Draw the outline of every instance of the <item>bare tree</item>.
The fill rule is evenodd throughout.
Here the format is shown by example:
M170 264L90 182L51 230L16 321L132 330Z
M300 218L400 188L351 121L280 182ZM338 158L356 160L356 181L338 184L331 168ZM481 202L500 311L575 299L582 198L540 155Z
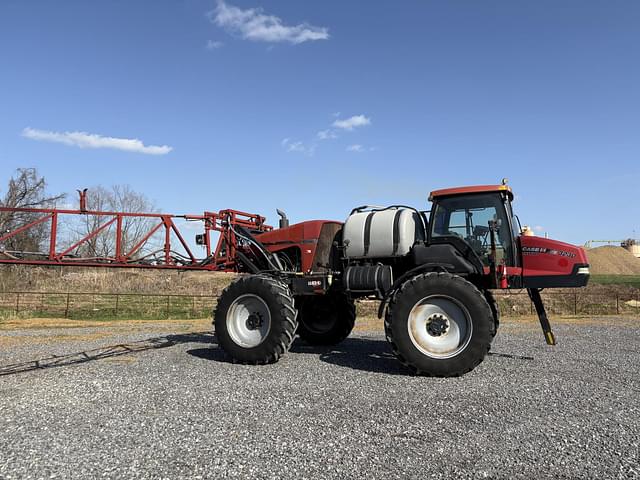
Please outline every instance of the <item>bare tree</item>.
M157 211L155 204L144 195L134 191L129 185L115 185L108 189L99 185L88 190L86 207L90 211L126 212L130 213L151 212ZM82 256L102 258L113 258L116 253L116 227L113 223L94 237L81 244L76 253ZM139 217L124 217L122 224L122 234L121 239L122 253L128 253L143 239L144 235L158 223L158 219ZM76 238L83 237L96 230L113 218L108 216L97 216L89 214L82 217L79 224L72 227Z
M46 185L45 178L39 175L35 168L19 168L9 181L6 193L0 201L0 206L12 208L50 208L65 197L65 194L51 195L46 192ZM26 230L4 241L0 248L7 251L36 252L43 251L46 246L42 245L49 236L50 222L46 221ZM24 212L0 212L0 235L15 230L44 216L45 214Z

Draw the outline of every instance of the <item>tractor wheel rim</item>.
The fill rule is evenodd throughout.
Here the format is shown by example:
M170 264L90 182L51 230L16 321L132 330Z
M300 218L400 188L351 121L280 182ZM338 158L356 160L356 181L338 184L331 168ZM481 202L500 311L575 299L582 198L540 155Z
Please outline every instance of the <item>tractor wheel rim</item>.
M442 295L433 295L424 298L417 302L409 313L408 322L408 333L413 344L420 352L429 357L439 359L445 359L454 357L463 351L468 345L471 339L473 328L471 317L466 307L457 300L451 297Z
M235 299L229 308L226 317L226 324L229 335L236 344L244 348L252 348L261 344L267 337L270 331L271 325L271 316L269 308L265 301L260 297L254 294L244 294Z

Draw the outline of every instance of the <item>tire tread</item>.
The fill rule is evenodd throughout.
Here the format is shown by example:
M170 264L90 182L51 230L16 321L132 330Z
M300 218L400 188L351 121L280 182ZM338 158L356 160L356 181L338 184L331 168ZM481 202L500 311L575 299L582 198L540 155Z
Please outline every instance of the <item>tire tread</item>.
M293 297L287 285L276 278L268 275L257 274L242 276L235 280L222 291L213 314L214 329L217 322L222 321L221 315L226 314L227 306L222 300L228 297L234 298L245 292L255 282L259 282L264 285L279 307L278 312L272 312L272 322L279 318L282 327L277 339L271 342L274 346L266 351L258 358L250 360L236 358L225 349L228 355L232 357L234 363L261 365L277 362L289 349L294 339L298 324L296 320L297 314ZM221 342L220 337L217 342Z
M457 275L441 272L430 272L417 275L405 281L392 295L385 312L384 326L386 339L390 344L394 354L399 361L414 374L426 376L447 377L455 377L460 376L472 370L482 362L489 350L491 345L490 341L483 345L480 354L475 356L473 361L456 370L449 371L445 374L432 372L421 369L409 361L402 353L394 337L392 326L393 322L393 310L398 307L398 300L411 289L415 289L417 284L427 278L431 279L435 277L442 281L450 280L457 283L466 288L476 296L479 304L483 306L487 318L494 318L491 309L484 294L470 282Z

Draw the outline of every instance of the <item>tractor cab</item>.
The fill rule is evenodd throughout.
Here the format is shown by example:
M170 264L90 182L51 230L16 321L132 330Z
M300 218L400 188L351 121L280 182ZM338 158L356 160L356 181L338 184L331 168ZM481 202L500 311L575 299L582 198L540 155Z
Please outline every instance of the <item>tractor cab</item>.
M429 198L433 202L428 231L428 243L433 244L449 242L453 244L464 242L481 262L492 288L522 288L533 289L586 286L589 278L589 266L585 251L580 247L550 239L521 234L519 223L512 210L513 193L506 184L443 189L432 192Z
M487 185L439 190L432 192L429 198L433 203L429 225L428 239L430 243L437 243L453 237L463 240L473 251L485 267L489 267L492 263L513 267L519 266L519 258L517 247L517 221L513 216L511 205L513 197L511 189L505 185Z

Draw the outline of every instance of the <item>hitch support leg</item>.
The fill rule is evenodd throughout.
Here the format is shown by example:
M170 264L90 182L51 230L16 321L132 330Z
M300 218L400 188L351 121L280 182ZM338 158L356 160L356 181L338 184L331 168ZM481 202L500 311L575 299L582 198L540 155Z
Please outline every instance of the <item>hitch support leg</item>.
M549 345L556 345L555 337L551 329L550 323L546 313L546 311L540 295L540 289L532 288L527 290L528 294L534 305L543 331L546 342Z

